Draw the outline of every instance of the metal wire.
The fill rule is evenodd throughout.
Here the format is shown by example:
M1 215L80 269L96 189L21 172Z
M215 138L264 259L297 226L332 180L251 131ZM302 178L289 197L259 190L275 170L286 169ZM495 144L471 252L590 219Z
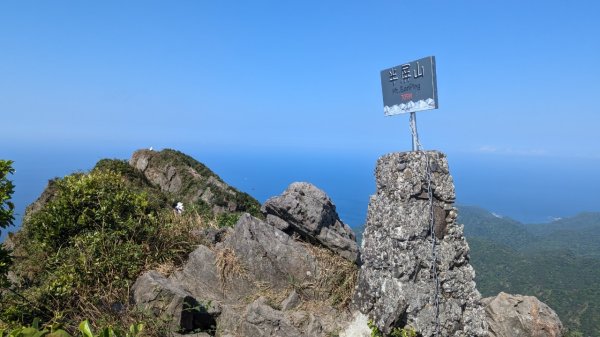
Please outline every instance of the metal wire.
M425 174L427 182L427 190L429 205L429 223L432 245L432 270L435 286L434 307L435 305L435 332L434 336L440 336L440 323L439 319L440 295L439 297L440 290L439 277L437 267L437 253L436 249L437 239L435 234L434 221L433 193L432 186L432 175L429 155L423 150L423 147L418 138L415 118L413 117L410 122L410 127L413 138L413 148L416 148L416 151L421 151L426 158L426 170Z

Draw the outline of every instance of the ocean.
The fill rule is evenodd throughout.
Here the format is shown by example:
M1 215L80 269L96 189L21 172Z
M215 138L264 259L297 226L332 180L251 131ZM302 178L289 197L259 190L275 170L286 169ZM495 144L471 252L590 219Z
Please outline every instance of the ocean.
M450 154L448 156L451 173L454 178L458 204L479 206L499 215L509 217L525 223L538 223L549 222L555 218L571 216L584 211L600 211L600 179L597 174L600 159L565 159L546 157L507 156L487 154ZM355 229L361 228L365 221L369 197L375 190L374 171L377 158L382 154L361 152L357 153L335 153L302 151L290 152L282 151L238 151L234 149L220 151L201 149L190 146L180 150L204 163L229 184L252 195L261 202L284 191L290 183L297 181L309 182L324 190L334 202L342 220ZM19 226L25 207L40 195L49 179L91 169L97 161L103 158L128 159L134 150L121 147L107 148L45 148L21 147L17 149L0 149L0 159L9 159L14 161L15 174L11 177L16 186L13 198L16 208L15 226L7 229L13 231ZM8 230L2 230L3 240Z

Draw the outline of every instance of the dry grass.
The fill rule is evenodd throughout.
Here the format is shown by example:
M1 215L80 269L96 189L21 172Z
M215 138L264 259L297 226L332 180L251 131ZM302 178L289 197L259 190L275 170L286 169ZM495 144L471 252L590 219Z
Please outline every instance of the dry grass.
M219 250L216 254L215 262L219 275L221 286L223 292L226 288L228 283L234 278L247 278L247 271L245 267L239 260L236 255L234 250L228 247Z
M254 282L254 284L258 290L250 299L249 297L249 302L252 302L258 298L263 297L267 300L267 304L273 308L280 310L281 308L281 304L289 295L293 287L289 287L281 289L277 289L270 284L266 282Z
M171 261L166 261L161 264L159 264L153 269L155 270L163 276L168 277L174 272L182 269L181 266L177 266Z
M204 237L200 234L202 229L210 228L212 226L211 222L207 220L194 211L187 211L182 214L167 211L160 215L158 232L156 236L162 238L149 244L153 246L152 250L159 254L162 252L170 252L163 258L158 258L148 255L144 270L156 270L164 276L168 276L173 272L180 269L187 259L189 254L197 245L206 243Z
M332 305L338 308L346 307L350 304L358 276L358 266L342 257L323 247L319 247L308 243L303 243L304 245L316 259L318 264L318 271L315 277L315 281L309 288L313 293L315 300L326 300Z

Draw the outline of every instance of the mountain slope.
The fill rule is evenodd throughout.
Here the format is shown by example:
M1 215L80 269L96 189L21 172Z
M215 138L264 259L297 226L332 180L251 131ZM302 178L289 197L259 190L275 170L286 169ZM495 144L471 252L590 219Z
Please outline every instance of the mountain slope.
M0 327L7 325L18 326L31 324L36 317L47 323L58 316L67 330L74 331L78 323L85 319L114 326L128 326L131 321L147 320L144 315L129 308L131 286L143 271L155 268L169 273L180 267L199 244L213 242L223 228L233 225L242 212L260 212L260 204L254 198L228 185L206 167L185 154L170 149L159 152L147 151L143 171L122 160L102 159L90 172L80 172L52 180L42 195L28 209L21 229L4 243L13 251L14 263L9 271L10 291L0 291ZM185 212L175 213L172 206L175 201L185 202ZM154 336L165 336L156 327Z
M478 237L509 246L516 249L528 244L535 240L535 236L527 230L526 226L519 222L508 218L499 217L494 215L488 211L478 207L472 206L459 206L459 211L458 222L464 224L464 232L467 237Z
M584 212L572 217L564 218L549 223L535 224L530 224L526 225L527 230L538 236L544 236L559 231L570 231L568 230L577 231L592 228L600 229L600 212Z
M479 289L483 296L494 296L501 291L517 294L533 295L537 297L556 311L566 327L573 331L581 331L587 336L600 336L600 288L597 282L600 277L600 260L580 257L568 252L556 250L551 252L525 253L518 252L508 247L486 240L474 238L468 238L471 249L471 261L476 271L476 281Z
M529 227L513 220L501 219L482 209L476 208L460 208L465 226L465 231L471 250L471 262L475 269L478 288L483 296L493 296L501 291L519 294L536 296L555 310L569 331L579 331L585 336L600 336L600 286L597 280L600 279L600 257L588 253L598 251L598 237L595 233L594 225L586 226L585 219L594 219L594 217L575 217L576 226L569 226L570 219L564 219L544 236L536 236L530 232L525 232Z

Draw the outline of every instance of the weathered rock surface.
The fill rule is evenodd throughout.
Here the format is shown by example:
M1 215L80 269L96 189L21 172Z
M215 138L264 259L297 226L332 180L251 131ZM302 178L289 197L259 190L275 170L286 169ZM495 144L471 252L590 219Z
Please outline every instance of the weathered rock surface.
M169 193L184 203L198 203L208 206L214 213L231 212L248 212L254 215L259 215L260 203L246 193L241 192L225 183L213 172L207 167L194 159L178 151L166 149L161 151L143 150L135 151L129 161L129 164L142 172L147 179L163 191Z
M285 289L290 286L290 282L302 283L315 281L315 277L319 274L319 266L315 257L311 253L306 244L294 239L289 235L268 225L264 222L249 215L245 214L239 220L232 235L225 240L222 247L231 249L240 260L249 279L263 283L267 283L276 289Z
M290 185L282 195L271 198L265 202L261 209L266 216L267 223L287 233L296 233L306 240L315 241L353 262L358 261L359 250L354 233L350 227L342 222L337 214L335 206L329 197L321 190L309 183L297 182Z
M232 231L212 248L200 245L189 257L183 268L166 278L155 272L144 273L135 283L133 297L138 306L153 311L157 316L166 314L174 318L173 325L184 331L206 331L212 334L211 330L205 328L211 317L215 320L220 336L325 336L340 330L350 319L350 313L334 308L320 289L327 280L323 275L328 272L320 263L313 249L320 249L327 252L324 248L316 248L305 242L300 241L261 220L245 214L240 219ZM188 315L185 309L191 307L185 303L199 304L204 316ZM303 303L311 302L314 307L310 312L303 308ZM340 262L351 264L340 257L336 257Z
M193 298L190 293L182 289L180 284L175 283L154 271L149 271L138 278L132 287L134 300L142 309L149 310L156 316L165 315L172 318L172 331L195 331L200 330L214 333L216 326L216 322L215 318L220 314L220 309L209 303L200 303Z
M424 337L434 336L436 327L435 321L436 313L435 304L436 284L434 280L430 223L430 212L426 174L428 155L432 178L434 231L437 237L435 247L437 258L435 262L439 281L439 310L440 336L487 336L487 326L479 292L475 288L473 269L469 263L469 248L463 236L463 227L456 224L457 209L453 207L455 196L453 183L445 156L438 152L389 153L378 160L376 171L376 194L371 197L362 246L362 265L353 302L361 312L372 318L382 331L389 333L393 327L411 326Z
M300 330L293 326L289 319L280 311L274 309L267 304L267 300L263 297L260 297L246 308L244 315L244 320L240 327L240 333L244 336L269 337L271 336L286 337L295 337L306 336Z
M32 203L26 207L23 222L27 222L29 217L31 217L35 213L39 211L51 200L56 196L57 190L55 180L49 180L41 195Z
M557 314L549 307L535 297L529 296L513 295L502 292L494 297L489 297L482 300L485 305L485 311L489 327L489 337L559 337L563 336L563 326Z

